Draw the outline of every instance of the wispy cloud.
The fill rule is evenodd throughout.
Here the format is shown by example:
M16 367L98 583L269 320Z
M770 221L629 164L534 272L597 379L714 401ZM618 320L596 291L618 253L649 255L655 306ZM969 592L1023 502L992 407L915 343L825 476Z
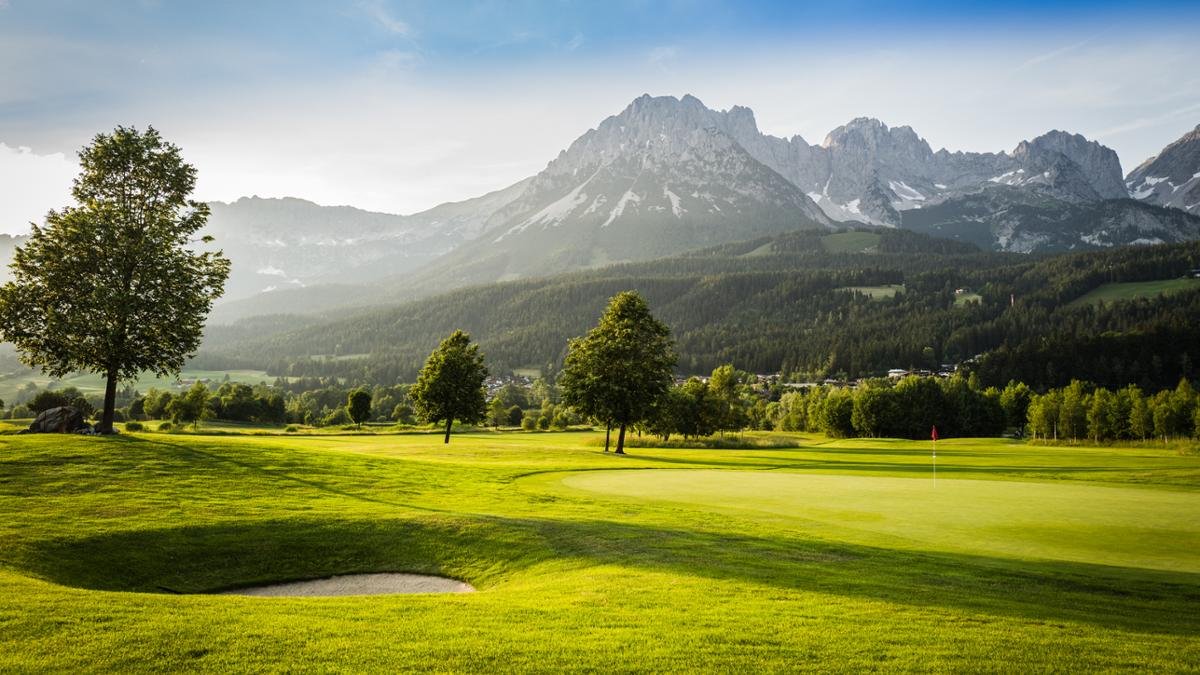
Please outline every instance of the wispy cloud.
M664 70L668 65L678 57L679 53L678 47L670 45L665 45L652 48L647 56L647 62L651 65Z
M575 34L563 47L568 51L574 51L584 44L585 38L583 34L577 31Z
M1200 101L1157 115L1136 118L1125 123L1097 132L1096 137L1112 136L1152 127L1169 122L1179 117L1200 112Z
M1012 72L1016 73L1059 58L1067 54L1083 47L1095 40L1097 36L1093 36L1079 42L1061 47L1035 56L1025 61L1015 68Z
M382 0L359 0L357 6L365 15L386 31L401 36L410 37L412 33L411 27L406 22L395 17Z

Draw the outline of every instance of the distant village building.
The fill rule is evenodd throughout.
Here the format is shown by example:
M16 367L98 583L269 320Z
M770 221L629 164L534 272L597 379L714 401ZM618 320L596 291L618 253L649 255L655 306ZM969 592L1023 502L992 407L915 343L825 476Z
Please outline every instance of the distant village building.
M902 378L909 374L907 370L901 369L892 369L887 372L887 377L891 378L896 379Z
M1200 268L1194 268L1189 271L1188 276L1191 278L1200 278Z

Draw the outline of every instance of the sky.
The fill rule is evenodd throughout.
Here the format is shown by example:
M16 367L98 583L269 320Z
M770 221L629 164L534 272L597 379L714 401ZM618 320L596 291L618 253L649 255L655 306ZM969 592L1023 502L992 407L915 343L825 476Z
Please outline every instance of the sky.
M505 187L540 170L575 138L640 95L695 95L711 108L751 107L763 132L820 142L831 129L862 115L912 127L936 149L999 151L1055 128L1081 133L1116 150L1127 172L1200 122L1200 2L944 2L681 0L409 1L401 0L281 1L87 0L0 0L0 232L21 233L48 210L69 204L76 152L95 135L119 125L154 126L198 167L197 199L231 201L243 196L293 197L395 213L410 213Z

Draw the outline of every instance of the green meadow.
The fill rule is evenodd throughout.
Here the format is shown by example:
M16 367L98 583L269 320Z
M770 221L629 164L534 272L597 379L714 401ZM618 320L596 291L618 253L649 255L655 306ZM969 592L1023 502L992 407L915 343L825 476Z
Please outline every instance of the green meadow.
M1071 306L1079 306L1101 302L1112 302L1142 298L1148 298L1200 289L1200 279L1186 278L1176 278L1163 280L1140 282L1114 283L1103 284L1071 302Z
M834 440L808 435L750 434L762 447L727 449L630 448L628 457L603 453L596 433L463 433L444 446L437 435L123 434L114 438L0 435L0 671L670 670L675 671L911 670L1000 671L1197 670L1200 666L1200 456L1196 449L1035 445L996 439L940 440L935 481L929 443L889 440ZM470 582L479 592L456 595L267 598L209 595L213 591L272 582L386 571L438 574Z
M898 292L903 292L905 288L903 284L892 284L888 285L868 286L851 286L838 289L840 290L858 293L865 295L872 300L881 300L894 297Z
M878 233L862 231L853 231L830 234L821 238L821 244L825 251L832 253L855 253L872 251L878 246L882 238Z

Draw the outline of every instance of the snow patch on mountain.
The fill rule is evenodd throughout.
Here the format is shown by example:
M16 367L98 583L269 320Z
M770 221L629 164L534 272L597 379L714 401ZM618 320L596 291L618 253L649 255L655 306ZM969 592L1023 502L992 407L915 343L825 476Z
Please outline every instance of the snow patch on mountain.
M641 198L631 190L627 190L622 196L616 205L612 210L608 218L601 226L603 228L609 226L614 220L622 215L627 205L631 203L637 204L641 202Z
M668 186L664 185L663 191L666 198L670 201L672 213L678 218L681 218L686 212L686 210L682 208L680 197L670 190Z

